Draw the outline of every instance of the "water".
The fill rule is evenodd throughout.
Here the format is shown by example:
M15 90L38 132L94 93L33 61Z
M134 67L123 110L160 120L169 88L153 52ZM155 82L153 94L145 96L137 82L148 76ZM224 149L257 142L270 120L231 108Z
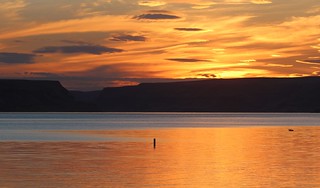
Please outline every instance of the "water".
M0 187L8 188L25 187L59 187L63 188L82 187L203 187L231 188L252 187L320 187L320 114L296 114L210 113L2 113L0 117ZM157 148L153 148L153 138L157 138Z

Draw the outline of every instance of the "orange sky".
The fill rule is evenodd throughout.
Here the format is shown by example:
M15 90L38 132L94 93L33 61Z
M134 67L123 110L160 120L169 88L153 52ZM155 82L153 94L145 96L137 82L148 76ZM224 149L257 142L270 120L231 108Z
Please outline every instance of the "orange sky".
M257 77L280 77L313 76L320 75L320 5L319 0L194 0L187 1L179 0L42 0L2 0L0 4L0 78L15 78L60 80L64 86L70 89L88 90L99 89L109 86L129 85L144 82L157 82L181 79Z

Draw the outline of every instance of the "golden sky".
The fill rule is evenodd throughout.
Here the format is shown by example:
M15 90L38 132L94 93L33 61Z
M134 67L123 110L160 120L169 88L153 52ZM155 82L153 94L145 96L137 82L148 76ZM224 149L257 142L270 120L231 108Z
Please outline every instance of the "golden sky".
M12 78L58 80L68 89L91 90L111 86L129 85L145 82L160 82L164 81L215 78L272 77L320 76L320 0L165 0L0 0L0 78Z

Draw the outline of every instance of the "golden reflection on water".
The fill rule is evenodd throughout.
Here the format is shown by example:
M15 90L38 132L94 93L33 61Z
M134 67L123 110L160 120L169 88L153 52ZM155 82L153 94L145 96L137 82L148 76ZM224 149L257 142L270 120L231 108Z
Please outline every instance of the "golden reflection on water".
M72 134L88 134L108 138L116 138L105 142L0 142L0 187L120 187L236 187L320 187L320 133L320 127L294 127L294 131L290 133L286 127L243 127L239 128L186 128L142 130L73 131L67 133ZM157 137L157 148L153 149L152 139Z

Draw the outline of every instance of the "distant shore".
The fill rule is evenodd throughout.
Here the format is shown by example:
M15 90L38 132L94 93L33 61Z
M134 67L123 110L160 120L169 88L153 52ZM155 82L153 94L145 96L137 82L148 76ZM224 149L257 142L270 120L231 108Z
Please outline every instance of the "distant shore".
M143 83L139 85L113 88L105 88L100 91L69 91L62 86L58 81L13 80L0 80L0 111L5 112L313 112L311 113L320 112L320 77L303 77L299 78L252 78L230 79L217 79L168 83Z

